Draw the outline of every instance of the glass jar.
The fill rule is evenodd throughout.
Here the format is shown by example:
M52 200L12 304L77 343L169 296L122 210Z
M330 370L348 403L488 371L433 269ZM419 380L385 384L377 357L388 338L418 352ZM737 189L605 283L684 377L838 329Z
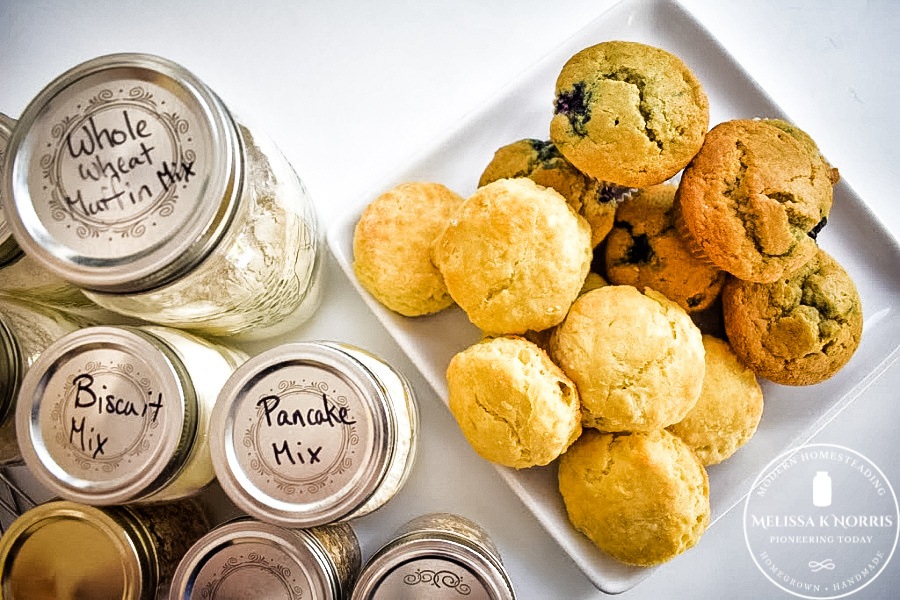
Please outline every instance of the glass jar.
M209 530L208 518L198 502L186 501L139 507L129 506L94 507L64 500L42 504L27 511L15 520L0 540L0 578L3 598L37 600L151 600L165 597L178 562L191 545Z
M43 304L74 310L94 306L78 288L43 268L31 256L26 256L17 243L7 224L3 208L3 191L0 187L0 292ZM3 171L7 148L15 121L0 112L0 174Z
M109 310L164 325L193 330L207 335L263 338L287 331L310 317L319 303L321 242L313 204L292 167L271 141L235 119L218 97L188 70L162 58L141 54L116 54L93 59L66 72L41 91L24 111L10 140L4 188L9 226L26 252L48 270L83 289L88 297Z
M16 435L15 418L15 405L22 379L46 347L58 339L89 324L86 320L51 308L0 295L0 465L12 464L21 461Z
M216 435L210 447L219 484L236 506L257 519L288 527L307 527L352 519L375 510L391 499L404 484L414 461L419 417L414 395L406 379L382 360L354 346L332 342L302 342L279 345L258 355L238 368L222 389L210 424Z
M515 600L515 593L498 551L487 533L477 524L458 515L447 513L434 513L415 518L399 529L391 540L375 553L364 567L352 595L352 600L392 600L397 598L431 600L455 600L460 597L482 600Z
M36 479L61 498L96 505L165 501L200 493L214 478L209 449L209 418L219 389L245 356L238 351L182 331L158 326L126 327L96 326L70 333L47 348L23 379L16 409L17 437L22 456Z
M340 600L348 597L360 568L361 559L358 541L351 527L342 523L304 529L291 529L244 518L221 525L202 538L189 549L178 566L170 590L169 600L199 600L219 598L263 598L267 600L297 600L307 598L319 600Z

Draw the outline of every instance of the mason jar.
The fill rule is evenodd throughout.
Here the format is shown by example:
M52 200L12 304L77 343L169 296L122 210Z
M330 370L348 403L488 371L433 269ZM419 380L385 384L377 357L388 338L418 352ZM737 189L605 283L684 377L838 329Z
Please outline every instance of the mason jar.
M289 527L307 527L354 519L381 507L397 493L406 480L414 462L419 416L412 389L404 377L381 359L357 347L341 343L320 341L281 344L252 358L236 370L222 389L212 415L212 458L219 484L235 505L249 515L263 521Z
M4 187L9 226L22 248L46 269L83 289L87 296L106 309L159 324L191 330L210 336L241 336L246 339L263 338L287 331L310 317L319 303L321 238L312 201L290 164L269 139L238 121L211 89L186 69L163 58L142 54L113 54L78 65L54 80L26 107L10 139Z
M219 598L263 598L267 600L297 600L305 598L320 600L341 600L348 597L360 569L361 557L357 538L349 524L341 523L303 529L289 529L243 517L219 526L198 541L185 553L175 573L169 595L169 600L199 600Z
M45 269L36 261L24 253L14 238L6 221L3 205L3 191L0 185L0 292L40 303L71 310L94 307L93 303L76 287ZM16 121L0 112L0 174L4 169L4 165L8 144Z
M496 546L482 527L473 521L452 513L433 513L414 518L399 529L388 543L381 547L364 566L352 595L352 600L393 600L397 598L431 600L456 600L461 597L483 600L515 600L515 593Z
M121 506L95 507L64 500L56 500L32 508L16 519L0 539L0 584L3 598L11 600L152 600L165 598L178 562L191 545L209 530L208 518L200 503L190 500L147 506Z
M67 334L89 325L88 320L45 306L10 297L0 296L0 465L18 463L21 459L16 435L15 416L15 405L22 379L44 350L55 341Z
M72 332L48 347L23 378L16 408L17 438L22 455L34 478L59 497L92 505L105 505L172 500L200 493L214 478L209 449L209 419L218 391L244 357L241 352L176 329L155 326L128 327L98 326Z

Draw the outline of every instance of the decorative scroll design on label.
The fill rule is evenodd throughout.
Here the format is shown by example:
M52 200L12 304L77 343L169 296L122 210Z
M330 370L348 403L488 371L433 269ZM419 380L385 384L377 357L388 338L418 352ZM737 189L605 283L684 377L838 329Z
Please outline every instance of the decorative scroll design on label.
M245 556L231 556L226 559L220 570L209 574L209 580L199 589L199 599L204 600L217 598L219 589L228 577L247 569L259 569L269 573L283 584L285 590L289 595L285 600L301 600L304 596L303 588L292 574L291 570L280 562L257 552L250 552ZM248 594L253 590L247 590Z
M406 574L403 578L403 583L410 586L422 585L431 586L437 588L446 588L453 589L462 596L466 596L470 594L471 590L471 586L465 583L460 575L449 570L445 569L437 571L426 569L417 569L416 571Z
M131 462L152 448L164 415L164 400L160 391L155 390L149 377L142 375L133 364L114 361L108 363L89 361L81 368L67 376L64 385L49 413L49 421L54 431L55 449L62 452L62 458L71 465L83 471L113 473L125 463Z
M50 130L51 141L46 145L49 151L40 156L39 165L49 193L49 214L52 219L74 230L79 238L133 239L140 238L176 212L179 189L184 189L198 172L189 121L167 106L165 96L156 97L153 91L141 85L101 89L87 101L74 107L77 112L62 117Z
M332 486L335 480L354 469L356 452L361 440L355 415L346 396L334 392L326 381L299 382L288 380L279 382L273 393L259 398L240 442L248 452L250 469L283 494L289 496L316 495Z

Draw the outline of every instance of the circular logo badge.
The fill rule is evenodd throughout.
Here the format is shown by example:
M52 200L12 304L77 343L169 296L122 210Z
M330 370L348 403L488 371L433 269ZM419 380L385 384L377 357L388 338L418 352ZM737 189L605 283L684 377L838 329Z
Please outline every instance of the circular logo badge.
M786 452L768 465L754 482L745 503L743 524L746 543L755 564L772 583L798 597L815 599L844 597L863 589L879 575L890 561L898 541L900 512L895 492L881 470L867 458L849 448L827 444L811 444Z

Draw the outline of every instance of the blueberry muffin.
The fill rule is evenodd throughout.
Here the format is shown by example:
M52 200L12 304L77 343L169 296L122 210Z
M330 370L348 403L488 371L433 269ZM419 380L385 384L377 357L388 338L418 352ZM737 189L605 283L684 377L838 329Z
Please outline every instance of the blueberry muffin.
M708 99L698 79L679 58L662 49L635 42L608 41L581 50L564 65L557 79L550 138L564 156L581 171L598 180L639 188L664 182L683 169L700 148L709 124Z
M673 204L677 187L668 183L646 188L619 206L614 227L607 239L604 253L606 273L610 283L635 286L639 289L646 287L653 288L677 303L689 313L703 311L710 307L718 297L725 280L725 273L709 263L694 256L674 227Z
M709 335L703 335L706 365L703 386L698 402L682 421L670 426L668 430L678 436L692 448L704 465L720 463L732 455L752 437L758 427L763 411L763 392L752 370L741 362L726 341Z
M572 207L587 220L591 227L591 244L596 246L603 240L612 227L617 204L632 193L632 189L601 182L585 175L566 160L552 142L533 139L522 139L498 149L480 177L479 187L503 178L526 177L545 187L551 187L563 195Z
M555 189L542 187L526 177L499 180L477 189L453 215L448 226L438 237L432 247L432 259L443 277L451 297L465 312L472 323L488 334L522 334L529 330L538 331L552 327L562 321L581 288L589 269L592 256L589 226Z
M651 431L681 421L695 404L700 394L705 366L701 333L684 310L654 290L648 289L643 293L631 286L606 286L587 292L576 300L565 319L553 332L550 342L550 356L577 385L582 403L583 425L605 431Z
M639 566L652 566L669 560L696 544L708 526L710 515L709 486L707 473L697 457L683 441L664 430L641 433L614 434L585 430L581 437L560 459L558 481L569 519L575 528L584 534L600 549L621 562Z
M428 182L409 182L398 185L379 196L365 208L355 227L353 240L354 270L359 282L382 304L391 310L406 316L418 316L437 312L452 305L453 301L438 270L429 259L430 248L434 240L450 221L450 217L463 202L463 198L441 184Z
M466 439L479 455L492 462L514 468L522 468L549 464L570 446L581 433L579 401L575 385L549 358L545 352L524 338L505 336L483 340L455 355L450 362L446 373L449 393L449 407Z
M811 385L830 378L848 362L857 349L862 335L863 315L860 297L853 281L841 265L820 248L810 261L775 282L766 284L748 282L732 278L727 281L722 294L725 330L735 353L757 374L777 383L788 385Z
M816 236L825 224L831 208L837 172L824 160L807 135L781 121L761 120L733 120L718 125L709 132L700 151L683 173L676 197L676 223L695 253L740 279L762 283L773 282L811 259L817 250Z

